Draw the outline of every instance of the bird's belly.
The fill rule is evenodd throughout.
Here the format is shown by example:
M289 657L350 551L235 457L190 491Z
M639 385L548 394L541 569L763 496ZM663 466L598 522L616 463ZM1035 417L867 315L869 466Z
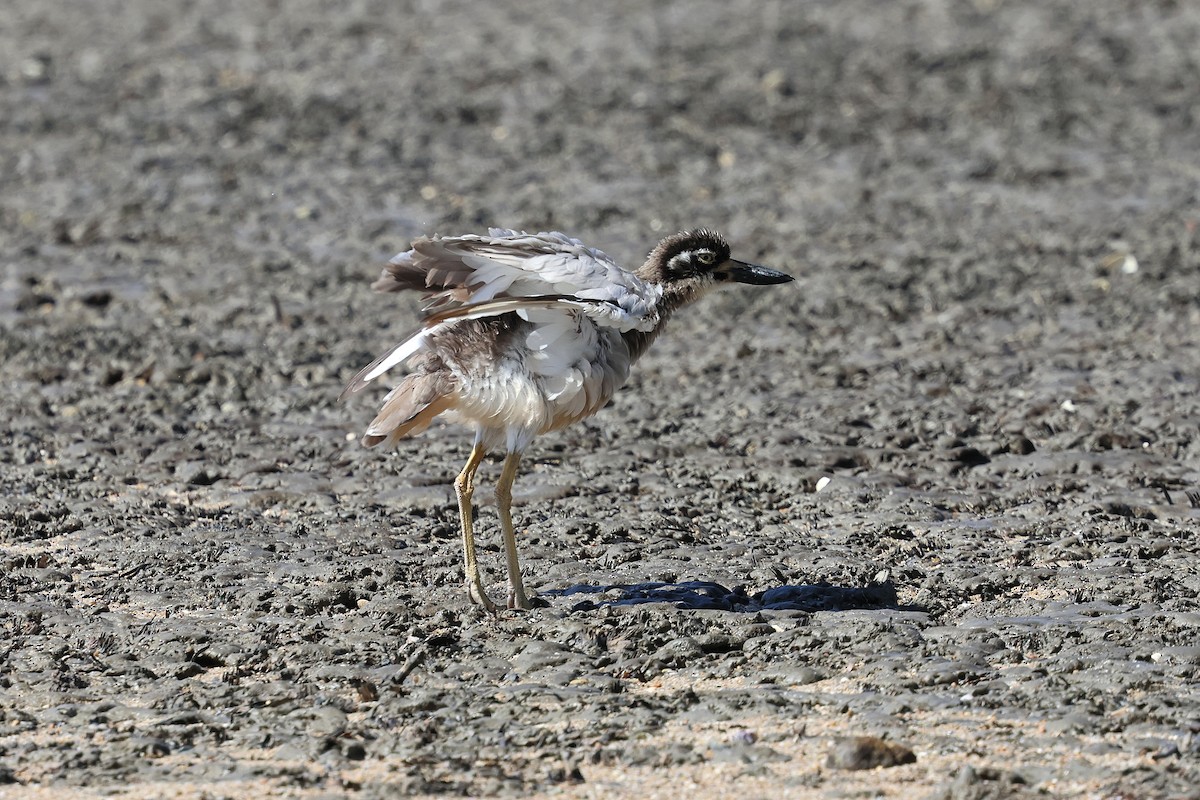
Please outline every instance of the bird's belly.
M459 376L459 389L453 417L493 429L522 430L534 435L559 429L594 414L607 403L628 377L630 365L628 347L617 332L594 329L589 320L582 320L582 329L561 330L561 321L548 325L531 322L520 339L522 346L514 347L485 372Z
M536 432L541 431L549 414L547 402L536 380L523 366L518 359L509 358L498 362L487 374L461 379L454 409L448 416L494 429L524 429Z

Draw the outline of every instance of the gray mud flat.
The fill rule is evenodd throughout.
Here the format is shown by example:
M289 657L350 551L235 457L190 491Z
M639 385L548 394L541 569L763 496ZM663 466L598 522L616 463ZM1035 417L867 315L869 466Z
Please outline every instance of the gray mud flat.
M391 797L396 795L614 797L1186 798L1200 796L1200 160L1200 5L1188 2L631 3L295 2L273 4L13 1L0 28L0 797ZM371 295L377 265L421 233L475 231L490 225L570 231L633 266L663 233L700 224L723 229L741 256L798 274L797 284L716 295L674 322L609 408L582 425L538 441L517 487L523 564L543 607L488 619L465 600L450 483L468 450L465 432L440 426L391 455L361 449L355 440L382 394L334 403L345 380L414 324L417 302ZM493 505L480 504L484 564L496 582L503 572Z

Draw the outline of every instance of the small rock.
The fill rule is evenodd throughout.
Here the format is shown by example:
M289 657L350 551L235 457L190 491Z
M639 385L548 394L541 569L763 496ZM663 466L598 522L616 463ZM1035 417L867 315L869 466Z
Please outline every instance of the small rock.
M908 747L886 741L877 737L868 736L840 737L827 755L826 765L831 768L847 770L862 770L916 763L916 754Z
M347 717L345 713L336 707L326 705L300 711L297 715L306 720L306 732L312 737L322 737L337 736L345 730L347 723Z

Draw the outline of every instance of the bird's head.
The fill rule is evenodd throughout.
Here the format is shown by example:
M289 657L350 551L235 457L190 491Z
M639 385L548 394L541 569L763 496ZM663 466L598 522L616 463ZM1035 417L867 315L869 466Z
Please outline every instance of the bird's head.
M773 269L732 259L729 243L718 233L702 228L674 234L662 240L651 253L638 275L660 285L667 291L676 290L693 298L718 285L731 282L762 285L789 282L793 277Z

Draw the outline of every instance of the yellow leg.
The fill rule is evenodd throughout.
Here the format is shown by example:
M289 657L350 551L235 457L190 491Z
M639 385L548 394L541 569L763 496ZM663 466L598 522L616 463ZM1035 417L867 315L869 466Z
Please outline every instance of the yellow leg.
M476 558L472 522L472 498L475 474L485 455L483 447L477 443L472 450L467 462L455 481L455 489L459 505L461 529L464 547L466 584L471 600L481 605L489 612L495 614L497 610L495 605L484 590Z
M512 452L506 456L500 477L496 486L496 496L502 528L509 580L508 608L513 609L528 609L532 607L526 595L521 575L511 512L512 488L518 469L521 453Z

